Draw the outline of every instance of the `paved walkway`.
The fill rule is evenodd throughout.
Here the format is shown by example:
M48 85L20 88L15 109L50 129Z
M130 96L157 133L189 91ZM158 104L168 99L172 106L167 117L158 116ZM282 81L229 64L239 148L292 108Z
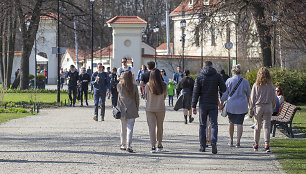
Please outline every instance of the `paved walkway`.
M107 101L106 122L96 122L92 120L93 112L92 102L90 102L91 106L82 108L78 107L72 108L65 108L44 110L38 115L10 121L10 122L0 125L0 174L24 173L110 173L200 173L284 173L280 168L278 163L273 155L263 152L262 145L259 151L255 153L251 148L252 144L253 130L249 127L250 121L245 122L245 130L241 144L242 148L231 148L227 146L228 139L227 124L227 119L219 116L219 131L218 154L213 155L209 147L205 153L198 152L199 147L198 136L198 116L193 124L184 125L181 112L175 112L168 108L164 125L164 152L155 154L150 154L150 147L147 124L144 109L144 102L141 103L140 117L136 121L133 140L134 140L133 147L136 152L131 154L119 150L120 138L119 139L120 127L120 122L111 117L110 100Z

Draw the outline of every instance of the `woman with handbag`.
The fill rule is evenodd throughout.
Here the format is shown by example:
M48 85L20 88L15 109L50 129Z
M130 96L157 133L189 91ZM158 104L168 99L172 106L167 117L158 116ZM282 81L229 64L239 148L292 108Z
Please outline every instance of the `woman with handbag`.
M145 87L146 103L146 110L147 122L149 127L149 131L152 150L151 152L154 153L156 152L156 142L157 140L158 147L157 151L161 151L163 148L162 144L163 132L163 124L165 116L165 101L167 94L167 87L165 83L163 82L161 74L159 70L157 69L156 69L151 71L149 81Z
M121 113L121 119L120 117L121 123L121 145L120 149L122 150L126 150L129 152L133 152L133 150L131 146L132 142L133 129L134 127L135 119L139 117L138 110L139 112L139 97L137 85L133 83L134 81L131 71L125 71L120 82L117 84L118 96L118 108Z
M263 125L264 132L265 146L265 150L266 152L270 152L269 144L270 136L271 119L273 111L273 109L275 106L276 102L276 98L275 89L272 83L272 79L269 71L267 68L263 67L264 68L260 68L258 72L256 81L252 88L250 100L249 104L250 108L250 115L251 117L255 116L255 123L256 125L254 131L254 140L255 142L253 147L255 152L256 150L257 152L260 137L260 133L262 125Z
M250 86L248 80L245 79L241 77L241 73L242 73L240 64L232 67L232 72L234 76L230 78L226 81L226 85L227 89L225 93L222 94L221 101L220 109L224 109L228 116L229 122L229 133L230 139L229 146L234 147L233 143L234 125L235 123L237 126L237 138L236 147L240 147L240 140L242 136L243 130L243 123L245 115L248 113L248 102L250 95L251 91ZM226 100L227 101L225 109L223 104Z

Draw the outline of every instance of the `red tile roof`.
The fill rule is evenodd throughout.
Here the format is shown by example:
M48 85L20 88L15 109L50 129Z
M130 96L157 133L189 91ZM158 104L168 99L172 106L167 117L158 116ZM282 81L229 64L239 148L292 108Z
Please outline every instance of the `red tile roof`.
M46 12L42 12L40 16L40 19L43 20L57 20L57 14L56 13ZM31 19L32 15L26 15L26 18Z
M113 45L114 44L110 45L101 49L97 50L93 53L93 55L95 58L98 57L108 57L108 56L112 57L113 53ZM91 57L91 55L90 55L86 57Z
M159 50L167 50L167 43L162 43L162 44L155 49ZM173 48L173 43L170 43L170 48Z
M141 18L137 16L117 16L113 18L108 21L107 22L107 23L112 24L147 24L147 22Z
M203 0L200 0L195 3L194 3L193 7L190 8L189 5L189 1L187 0L185 0L181 2L179 6L170 13L170 15L179 15L183 13L187 14L189 13L193 13L200 12L202 7L203 7ZM219 1L220 0L209 0L210 2L209 1L210 6L212 5L216 5ZM210 8L210 7L206 7L206 8Z
M168 58L166 59L179 59L183 57L180 55L157 55L156 54L156 58L164 59ZM228 58L229 57L215 56L203 56L204 60L206 59L207 60L227 60ZM193 56L185 55L184 58L187 59L201 59L201 56ZM251 60L249 59L255 60L259 60L262 58L256 57L250 57L248 58L237 58L240 60ZM155 55L144 54L142 57L147 58L154 58L155 56Z
M78 53L79 61L84 60L88 54L89 51L86 51L78 49ZM76 61L76 52L74 48L66 48L66 50L70 55L73 60Z

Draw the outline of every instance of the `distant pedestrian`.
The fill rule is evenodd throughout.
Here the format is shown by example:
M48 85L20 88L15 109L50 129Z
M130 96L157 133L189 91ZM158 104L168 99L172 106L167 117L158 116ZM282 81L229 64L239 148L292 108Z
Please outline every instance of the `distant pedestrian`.
M119 82L117 78L117 68L114 67L112 70L112 72L109 77L110 77L110 86L111 86L110 90L112 97L112 106L115 107L117 106L118 95L117 86L118 82Z
M160 72L158 69L156 69L151 71L149 81L147 85L145 86L146 100L146 111L147 121L149 128L150 138L152 150L151 152L154 153L156 152L156 140L158 145L157 150L160 151L163 149L162 141L163 137L163 124L165 116L166 109L165 108L165 99L167 95L167 86L162 80ZM156 131L157 128L157 133Z
M215 154L217 153L218 126L218 120L217 122L218 112L218 95L219 89L222 93L226 91L226 87L221 75L217 73L215 69L212 67L213 65L211 61L206 61L205 66L197 76L195 82L193 93L192 104L193 112L196 116L197 112L196 107L199 100L199 111L200 127L199 131L200 147L200 152L205 152L206 144L206 132L207 116L209 115L211 126L211 137L212 153Z
M233 141L234 128L234 124L238 125L237 126L237 138L236 147L240 147L240 142L243 132L243 124L245 115L248 113L248 104L251 91L250 86L248 80L241 77L242 72L240 64L233 66L232 71L233 77L229 78L226 82L226 86L227 88L226 92L222 94L220 109L223 109L223 104L226 100L227 101L227 105L226 110L228 116L229 122L229 138L230 136L229 146L232 147L234 146Z
M107 75L109 78L111 73L112 73L109 66L108 68L107 66ZM109 99L110 99L111 94L109 92L107 95L108 100ZM109 84L110 82L110 77L109 79Z
M193 90L195 81L190 77L190 72L189 70L185 70L184 74L184 78L179 82L177 88L177 92L179 95L179 97L176 104L175 105L174 110L178 111L177 110L182 108L184 109L183 114L184 112L184 116L185 124L187 124L188 120L187 121L187 116L189 116L189 123L191 123L195 120L194 119L192 116L192 112L191 107Z
M46 68L44 69L45 83L48 84L48 72Z
M131 71L131 72L133 75L134 77L134 71L132 67L128 66L128 61L126 57L125 57L123 58L122 59L122 67L118 68L117 72L117 76L119 80L120 79L122 75L125 71Z
M67 76L68 84L68 93L70 101L70 106L76 107L75 106L77 95L77 86L79 79L79 75L74 65L71 65L70 67L70 71L69 71ZM73 97L72 99L72 95L73 93Z
M132 75L131 71L127 71L122 74L122 78L120 82L117 86L118 92L119 94L118 107L121 112L121 137L121 145L120 149L122 150L126 150L129 152L133 152L133 150L131 146L132 142L133 129L134 127L135 119L139 117L138 110L139 112L139 98L138 89L136 84L134 84L134 79Z
M80 79L81 87L80 95L81 103L81 108L83 105L83 95L84 93L85 103L86 101L86 106L88 106L88 85L90 81L91 77L89 75L88 73L87 75L86 68L84 67L81 68L81 73L79 79Z
M168 87L167 85L168 90L169 104L169 106L173 106L173 100L174 92L176 88L176 86L172 80L170 80L169 83Z
M63 70L63 68L61 68L60 71L60 86L62 91L63 87L63 86L65 82L65 74Z
M110 86L109 81L109 77L108 77L106 72L104 72L104 66L101 64L103 63L98 63L98 71L94 73L93 72L91 83L93 85L94 95L95 108L93 120L98 121L98 111L99 99L101 99L101 120L104 121L105 111L105 104L106 94L109 93Z
M86 69L87 75L88 73L91 77L92 75L92 70L90 66L89 66L87 70Z
M272 79L269 71L267 68L263 67L264 68L260 68L258 72L256 81L252 88L250 100L249 104L250 106L250 115L251 117L255 116L255 123L256 125L254 131L254 136L255 134L254 140L255 142L253 147L255 151L257 151L259 146L260 134L261 128L263 124L263 128L264 130L265 150L266 152L270 152L269 141L270 143L270 137L271 119L274 106L275 108L276 98L275 89L272 83Z
M229 75L227 75L223 69L220 71L220 74L224 82L228 81L226 80L230 78ZM222 97L222 93L220 91L220 99Z
M20 70L20 69L18 68L15 72L15 78L16 80L19 74Z
M155 62L151 61L147 63L147 65L148 71L143 74L142 74L140 83L140 87L143 89L142 98L145 98L145 90L144 90L146 85L149 81L151 71L155 69Z
M180 83L179 82L183 77L183 72L181 70L181 66L178 66L177 68L177 72L173 74L173 79L176 84Z
M169 84L169 80L164 69L163 70L162 68L161 73L163 80L166 84L167 86Z
M139 83L140 83L142 76L142 75L148 71L146 66L144 65L143 64L138 72L136 81Z

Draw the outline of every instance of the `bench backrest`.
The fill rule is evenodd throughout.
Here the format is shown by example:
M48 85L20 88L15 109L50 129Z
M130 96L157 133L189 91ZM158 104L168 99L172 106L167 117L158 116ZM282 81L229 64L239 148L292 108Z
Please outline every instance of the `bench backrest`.
M283 104L281 106L281 110L279 114L278 113L278 118L281 119L285 118L285 117L287 114L288 108L289 108L291 104L287 102L283 102Z
M285 122L290 122L292 121L295 114L297 110L301 109L299 108L298 107L287 102L285 102L284 101L283 106L281 109L281 113L279 115L282 121Z

